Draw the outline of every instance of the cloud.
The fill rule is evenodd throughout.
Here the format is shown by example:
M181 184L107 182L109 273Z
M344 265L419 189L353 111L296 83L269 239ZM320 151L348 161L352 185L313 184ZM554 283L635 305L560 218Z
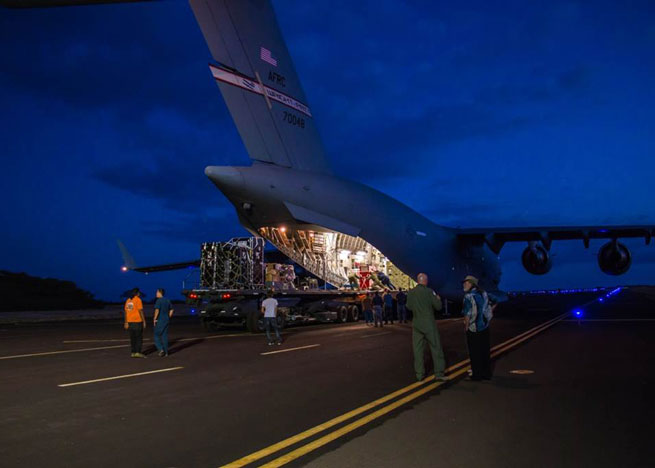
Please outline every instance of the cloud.
M102 6L90 8L66 8L50 10L5 10L0 18L0 42L11 45L20 36L20 47L3 47L0 51L0 59L3 64L0 82L4 86L39 98L43 101L56 100L81 108L117 109L126 116L148 111L153 102L164 103L198 120L206 119L220 102L220 98L207 103L205 90L215 88L209 77L207 49L188 5L165 3ZM185 32L171 35L172 30ZM195 80L196 86L188 85Z
M183 212L217 202L222 197L205 176L203 163L192 162L184 158L165 155L155 159L151 166L138 161L124 162L94 171L93 176L98 180L115 188L123 190L138 196L160 200L167 208Z
M365 127L356 135L329 148L330 153L337 155L337 162L350 172L363 173L365 177L382 178L415 172L416 166L430 159L438 148L457 142L484 137L494 138L519 130L536 122L537 118L515 115L504 115L486 109L476 103L465 104L449 106L436 105L417 115L398 115L382 121L380 126L375 128Z
M233 237L250 236L239 224L236 214L232 206L227 204L218 208L206 209L191 213L173 215L168 218L148 221L144 228L144 234L163 239L192 243L198 245L203 242L218 241L224 241Z

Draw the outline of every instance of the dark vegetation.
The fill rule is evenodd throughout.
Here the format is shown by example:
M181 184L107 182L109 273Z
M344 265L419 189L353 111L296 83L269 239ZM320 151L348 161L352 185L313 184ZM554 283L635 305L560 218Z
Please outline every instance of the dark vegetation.
M103 302L95 299L90 292L80 289L73 282L56 279L34 277L24 273L14 273L0 270L0 311L74 310L100 308L104 306Z

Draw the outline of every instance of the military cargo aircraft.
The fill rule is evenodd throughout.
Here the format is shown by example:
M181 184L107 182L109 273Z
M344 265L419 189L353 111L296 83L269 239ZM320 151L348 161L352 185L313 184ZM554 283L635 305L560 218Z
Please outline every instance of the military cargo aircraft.
M439 225L400 202L363 184L335 176L326 157L314 120L314 116L294 67L269 0L189 0L190 4L213 58L210 68L253 164L247 167L209 166L204 172L234 206L242 226L254 235L264 237L293 260L329 283L339 287L352 275L365 269L393 271L412 277L423 271L429 275L431 285L443 295L454 299L461 296L461 280L467 275L477 275L483 288L492 291L499 290L501 274L498 255L507 242L526 242L521 262L529 273L542 276L551 269L550 249L553 241L579 239L587 249L591 239L608 239L597 254L600 270L610 275L622 275L631 265L631 253L618 239L641 236L648 245L655 231L655 226L549 226L506 228L464 229ZM42 7L116 2L73 0L0 0L0 4L10 7ZM171 268L157 267L133 268L139 271L154 271Z

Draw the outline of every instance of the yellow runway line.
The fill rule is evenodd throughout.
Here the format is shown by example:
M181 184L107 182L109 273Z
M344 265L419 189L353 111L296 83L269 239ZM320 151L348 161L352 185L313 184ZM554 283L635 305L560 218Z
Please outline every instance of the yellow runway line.
M435 382L384 407L339 429L274 460L261 466L267 468L278 467L284 465L337 439L400 407L445 384L447 382ZM451 378L455 378L465 373L466 367L451 376Z
M242 467L280 451L285 448L290 446L348 420L426 384L435 379L434 374L422 381L414 383L367 404L289 438L227 464L222 468ZM365 424L442 385L445 382L435 382L399 400L345 426L289 453L263 466L280 466L306 454ZM492 357L500 354L519 344L564 319L569 314L563 314L542 324L536 326L492 348ZM470 359L466 359L446 369L449 379L454 379L468 371ZM453 373L456 369L460 369Z
M265 457L303 440L352 418L414 389L423 385L426 381L421 381L412 384L388 395L351 411L305 431L275 444L223 466L228 467L241 467Z

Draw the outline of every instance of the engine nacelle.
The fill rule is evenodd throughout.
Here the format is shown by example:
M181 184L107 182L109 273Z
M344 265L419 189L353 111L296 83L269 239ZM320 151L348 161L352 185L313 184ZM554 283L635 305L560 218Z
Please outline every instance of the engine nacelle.
M530 245L523 251L522 258L522 263L526 271L535 275L542 275L548 273L552 266L551 258L544 246L535 243Z
M624 245L618 242L611 241L603 245L598 252L598 263L601 270L606 274L615 276L624 274L628 271L631 265L631 254L628 248Z

